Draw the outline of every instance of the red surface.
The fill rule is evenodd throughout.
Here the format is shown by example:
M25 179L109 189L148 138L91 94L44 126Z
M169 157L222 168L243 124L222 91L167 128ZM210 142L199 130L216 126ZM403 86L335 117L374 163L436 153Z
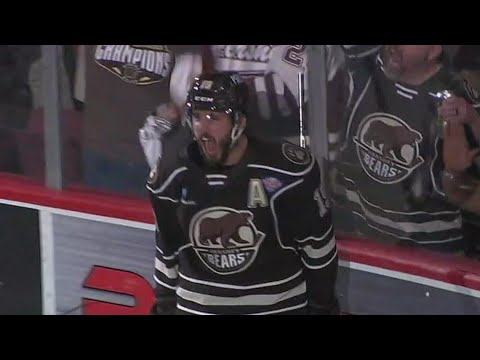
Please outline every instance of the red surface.
M146 196L144 200L130 197L124 197L112 194L99 193L79 186L72 187L65 191L57 191L46 189L43 185L36 182L19 176L2 174L0 176L0 198L10 200L63 209L88 213L98 215L154 224L154 217Z
M444 254L423 250L416 248L402 248L397 246L380 244L367 240L339 238L338 243L339 254L342 260L355 262L409 274L416 275L457 285L468 287L473 289L480 290L480 263L479 261L456 255Z
M85 298L83 300L84 315L138 315L149 314L155 302L155 296L154 291L148 281L139 275L128 271L114 269L98 266L94 266L83 285L85 288L94 289L132 296L135 301L134 306L127 306L96 300Z
M480 290L480 262L459 256L435 253L423 250L408 248L401 248L365 240L353 239L338 237L338 244L340 259L420 276ZM110 194L96 193L89 189L77 187L60 192L49 190L42 185L21 177L10 175L0 175L0 198L10 200L63 209L153 224L154 218L147 199L142 200Z

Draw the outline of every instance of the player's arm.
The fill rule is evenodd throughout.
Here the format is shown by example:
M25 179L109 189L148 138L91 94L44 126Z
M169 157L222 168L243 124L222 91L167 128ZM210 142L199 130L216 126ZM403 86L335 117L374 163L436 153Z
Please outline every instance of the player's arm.
M211 71L212 67L212 57L209 50L209 46L191 46L190 52L182 54L176 54L175 59L175 64L170 77L170 84L169 88L170 100L168 103L163 103L151 112L149 116L145 119L142 127L139 131L139 140L147 162L152 170L157 163L158 159L162 157L164 149L164 145L163 141L166 135L170 133L178 124L181 120L187 96L188 91L193 83L195 78L203 72Z
M310 314L336 314L339 310L335 292L338 264L338 258L331 212L322 193L320 183L320 170L316 161L311 171L302 179L302 183L292 193L295 205L290 213L293 239L304 268L304 276L307 284L308 306Z
M174 314L176 310L176 297L175 292L178 279L178 252L181 245L182 232L175 215L178 202L178 196L175 187L175 179L153 172L150 177L147 187L149 191L149 197L155 216L156 223L155 238L156 242L154 279L156 286L155 290L156 298L156 303L151 312L156 315L167 315ZM166 179L166 181L159 180L161 178Z
M180 115L181 113L180 109L172 103L167 103L159 106L146 118L143 125L138 134L140 144L144 153L147 163L152 170L156 167L159 160L163 155L164 139L167 134L171 132L175 127L179 125L181 119Z

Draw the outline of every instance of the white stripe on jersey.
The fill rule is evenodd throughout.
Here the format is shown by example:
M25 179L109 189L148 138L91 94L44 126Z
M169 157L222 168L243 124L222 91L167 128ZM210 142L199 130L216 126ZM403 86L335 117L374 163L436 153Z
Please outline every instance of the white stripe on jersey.
M329 265L332 261L336 259L338 251L336 249L330 260L323 264L316 266L314 266L307 264L303 257L301 257L301 260L303 263L308 269L317 270L321 269Z
M154 279L157 284L169 289L174 290L176 290L176 286L172 286L163 282L160 280L154 275Z
M180 252L185 249L194 246L190 243L184 245L177 250L179 251L173 252L175 253L171 256L164 256L164 252L157 246L156 245L156 250L159 251L162 256L165 260L171 260L178 256L179 252Z
M292 306L285 308L277 310L268 311L264 312L249 314L252 315L266 315L280 313L294 310L306 307L308 305L308 301L306 301L303 303L298 305Z
M267 166L263 165L253 164L248 164L247 167L252 168L264 169L269 170L280 173L293 176L301 176L305 175L311 171L314 165L315 161L314 157L312 155L311 160L311 162L308 168L305 170L301 172L297 173L289 172L285 170L280 169Z
M266 283L262 283L243 286L238 285L234 285L222 283L212 282L196 279L187 276L179 272L180 277L189 282L213 287L230 289L243 290L248 290L262 288L270 287L280 285L288 282L298 277L302 274L302 269L295 274L287 278L280 280Z
M397 83L395 83L395 86L400 89L407 93L415 95L418 95L418 91L411 89L405 87Z
M403 92L399 90L397 90L396 93L404 97L409 99L413 99L413 96Z
M434 241L417 241L411 238L407 237L400 236L374 226L374 225L370 224L365 216L355 211L352 211L352 213L362 218L365 222L365 224L374 229L378 231L396 238L406 240L412 241L416 243L427 244L435 244L446 243L462 239L464 235L462 235L444 240Z
M336 239L334 235L332 233L330 240L326 245L321 248L317 249L313 248L311 245L307 245L301 248L309 258L314 259L319 259L324 257L328 255L334 248L336 244Z
M186 167L181 167L172 172L172 173L162 185L159 189L155 190L154 190L149 186L147 184L147 189L153 193L154 194L158 194L164 191L168 186L174 179L177 175L184 171L188 170L188 168Z
M227 297L215 296L207 294L193 292L179 287L176 291L177 296L185 300L206 306L267 306L276 304L280 302L306 293L306 283L302 282L300 285L290 290L276 294L266 294L250 295L235 297Z
M210 181L209 180L208 185L213 186L219 186L224 185L226 184L222 181Z
M459 210L451 211L429 212L421 211L409 212L405 212L395 211L384 209L368 201L360 194L361 199L367 204L372 207L376 208L383 212L388 213L404 215L410 216L419 215L433 215L431 216L440 215L459 215L460 211ZM344 179L349 182L355 185L354 181L346 177Z
M326 238L333 230L333 224L329 229L322 237L318 238L312 237L308 237L304 239L298 240L295 241L298 243L303 243L309 240L320 241Z
M205 178L210 179L227 179L227 175L215 174L209 174L205 176L207 177Z
M275 310L264 312L248 314L254 316L259 315L263 315L276 314L294 310L306 307L308 305L308 301L305 301L304 303L297 305L277 310ZM180 310L193 314L198 315L217 315L215 314L207 313L189 309L177 304L177 308Z
M155 269L164 274L167 278L172 279L177 279L178 277L178 265L176 265L172 268L168 268L160 259L156 258L155 259Z
M355 192L346 189L346 193L348 200L359 205L362 209L365 216L370 220L380 225L386 226L406 233L417 233L415 232L431 233L441 231L454 230L461 227L461 220L460 216L455 220L450 222L439 220L434 220L427 222L420 223L410 222L403 222L393 221L387 218L374 214L367 209L364 203L368 202L359 198L361 197ZM384 210L378 207L377 207L379 210Z
M156 245L156 250L161 254L163 259L166 260L171 260L175 259L175 258L178 254L177 252L170 256L165 256L163 251L157 246Z
M160 196L156 196L157 199L162 200L166 200L174 203L178 203L180 201L177 199L175 199L167 197ZM153 191L150 189L149 189L149 190Z

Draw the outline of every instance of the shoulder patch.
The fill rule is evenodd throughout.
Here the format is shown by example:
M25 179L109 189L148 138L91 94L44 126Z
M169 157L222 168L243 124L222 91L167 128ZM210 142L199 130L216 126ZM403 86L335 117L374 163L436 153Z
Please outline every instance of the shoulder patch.
M289 143L284 143L282 146L282 152L285 157L286 158L291 162L295 164L301 165L305 165L310 163L311 161L311 157L309 153L304 149L296 145Z

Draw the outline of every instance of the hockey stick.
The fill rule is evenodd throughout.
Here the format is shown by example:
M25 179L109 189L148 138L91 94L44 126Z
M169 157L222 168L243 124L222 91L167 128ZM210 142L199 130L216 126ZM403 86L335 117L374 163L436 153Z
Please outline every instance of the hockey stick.
M299 72L298 75L298 88L299 110L299 119L300 141L300 145L302 148L306 148L306 141L304 133L304 107L305 103L304 98L304 83L305 81L303 72Z

